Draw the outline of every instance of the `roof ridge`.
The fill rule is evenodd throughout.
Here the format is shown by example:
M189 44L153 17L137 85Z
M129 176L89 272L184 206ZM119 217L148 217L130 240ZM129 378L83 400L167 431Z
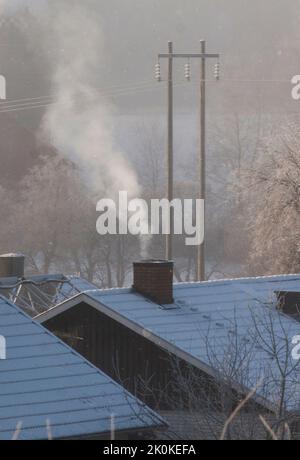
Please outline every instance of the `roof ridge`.
M174 283L174 287L189 286L193 285L197 286L213 284L218 284L231 282L236 281L236 282L241 281L251 281L268 280L284 278L289 279L289 278L294 279L292 278L300 279L300 274L284 274L280 275L268 275L252 277L248 277L228 278L221 279L202 281L179 282Z
M190 287L194 286L197 287L205 285L218 284L226 284L231 282L248 281L259 281L268 280L287 279L300 279L300 274L283 274L281 275L268 275L252 277L248 277L228 278L212 280L202 281L195 281L175 282L174 285L175 288L182 287ZM78 294L85 294L95 292L103 294L108 294L115 293L116 295L121 294L127 291L129 293L134 293L131 286L123 287L102 288L95 286L95 288L87 289ZM71 298L76 297L75 295ZM65 301L61 302L64 303Z

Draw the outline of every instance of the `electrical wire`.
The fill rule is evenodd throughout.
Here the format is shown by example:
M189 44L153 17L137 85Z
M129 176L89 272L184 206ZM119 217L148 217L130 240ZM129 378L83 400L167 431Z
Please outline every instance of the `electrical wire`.
M56 103L55 96L40 96L42 97L20 99L3 102L0 102L0 113L4 113L11 112L19 110L32 109L36 108L43 107ZM118 86L110 87L111 91L102 92L98 92L98 96L102 97L120 95L132 94L134 92L146 91L154 88L155 83L151 80L151 85L147 82L141 82L133 86ZM116 88L115 92L112 88Z
M144 80L146 81L137 82L134 86L130 85L122 85L124 86L116 85L107 87L104 93L109 93L114 90L118 91L121 90L121 91L133 88L137 88L145 86L149 86L149 84L153 84L153 80ZM55 97L52 95L46 95L48 96L43 96L27 98L23 98L14 100L6 101L0 101L0 107L9 104L15 104L24 102L37 101L47 100L51 100ZM98 92L95 88L93 89Z
M49 100L53 99L53 96L42 96L38 97L30 98L25 98L13 100L5 101L0 101L0 107L3 106L5 107L6 105L11 104L16 104L29 102Z
M49 102L43 100L34 102L25 102L21 104L6 105L2 107L0 103L0 113L7 113L17 111L47 107L58 103L59 102L53 98L48 100ZM142 87L137 86L116 91L104 92L103 93L99 92L98 95L100 97L112 97L117 96L128 95L134 93L151 91L155 89L162 89L154 81L150 87L150 85ZM179 84L173 86L179 86Z
M48 100L44 100L33 102L29 102L20 104L16 104L10 105L3 107L3 110L15 108L20 108L33 105L45 104L50 103L55 101L54 98L52 98ZM0 106L0 111L2 108L0 104Z
M43 96L31 98L25 98L2 102L0 102L0 113L6 113L18 111L29 110L48 107L57 103L55 96L49 96ZM99 97L110 97L123 96L140 93L161 89L162 85L157 84L154 80L147 80L137 83L132 86L127 85L123 86L117 85L107 88L107 90L102 92L95 91ZM290 83L292 82L289 80L259 79L227 79L221 78L221 82L250 83ZM174 87L187 86L189 85L194 86L199 84L197 82L180 81L174 84ZM216 83L215 79L207 79L206 83ZM166 80L162 80L164 83Z
M0 114L3 113L8 113L18 111L28 110L40 108L47 107L52 105L56 103L47 103L49 104L34 105L23 107L17 107L12 109L4 110L0 110Z

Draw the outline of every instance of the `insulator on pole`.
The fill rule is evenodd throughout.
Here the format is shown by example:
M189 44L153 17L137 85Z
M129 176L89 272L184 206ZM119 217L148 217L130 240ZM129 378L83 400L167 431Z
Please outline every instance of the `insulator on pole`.
M161 70L160 63L157 63L155 66L155 78L159 83L161 80Z
M186 63L188 64L185 64L185 77L187 81L190 81L191 79L191 68L190 63Z
M214 72L214 76L217 81L220 80L220 64L219 62L215 64Z

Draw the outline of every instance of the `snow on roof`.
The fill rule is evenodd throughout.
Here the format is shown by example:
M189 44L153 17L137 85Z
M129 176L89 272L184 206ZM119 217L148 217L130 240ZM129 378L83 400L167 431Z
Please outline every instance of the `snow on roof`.
M260 383L257 394L266 405L275 407L280 378L279 368L272 347L272 336L268 337L271 331L274 338L273 348L279 350L278 354L281 364L284 359L284 344L289 351L289 370L296 366L291 354L293 337L300 334L300 324L293 319L276 311L277 298L275 292L279 291L300 290L300 275L279 276L218 281L199 283L174 284L174 308L164 308L129 289L118 289L106 290L92 289L57 306L37 318L41 323L67 310L79 302L84 301L162 347L213 375L221 362L225 362L233 351L231 346L237 343L240 351L245 354L244 366L247 360L248 375L241 369L236 369L235 377L237 386L252 388ZM288 408L292 410L300 410L300 368L290 373L287 383L286 402ZM263 375L263 385L260 381ZM265 338L266 344L262 343Z
M0 296L0 335L5 336L7 349L7 360L0 360L0 440L12 439L17 426L21 429L17 439L26 440L47 439L49 430L53 439L109 434L113 414L116 431L142 430L163 425L162 419L151 410L127 392L120 386L39 324L34 321L16 306Z

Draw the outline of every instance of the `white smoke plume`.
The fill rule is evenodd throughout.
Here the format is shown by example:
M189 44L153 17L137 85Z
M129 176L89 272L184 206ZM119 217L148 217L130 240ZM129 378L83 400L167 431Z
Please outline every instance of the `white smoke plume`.
M141 189L134 170L114 140L113 108L108 100L103 99L96 88L101 78L105 53L104 42L99 21L99 14L90 9L91 3L73 0L52 0L48 2L40 0L0 0L0 15L8 13L17 14L19 7L29 6L33 10L42 5L39 20L44 22L45 34L40 37L40 42L49 58L52 70L51 75L53 103L46 111L41 127L41 137L52 144L60 154L72 161L78 168L85 182L97 199L110 198L117 202L119 191L127 191L129 199L139 197ZM141 237L141 252L146 256L149 238Z
M58 57L54 66L52 78L55 99L56 103L49 108L43 120L43 133L47 135L53 145L64 155L77 165L86 181L94 192L104 194L109 198L116 198L119 191L127 191L129 196L134 197L139 195L140 188L135 173L122 153L115 145L109 103L100 97L92 82L97 81L97 71L104 52L103 39L99 23L87 6L74 4L64 6L60 1L58 7L53 2L54 8L50 6L51 22L54 34L54 42L58 52Z

